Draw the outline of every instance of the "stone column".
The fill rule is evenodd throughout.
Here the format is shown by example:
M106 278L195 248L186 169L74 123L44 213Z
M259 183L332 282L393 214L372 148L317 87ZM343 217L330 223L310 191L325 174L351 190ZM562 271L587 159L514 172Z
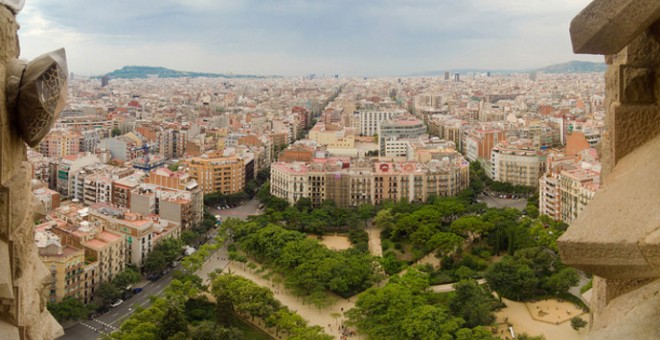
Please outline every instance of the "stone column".
M603 187L558 242L561 257L565 263L595 275L591 305L592 317L588 339L656 339L660 332L660 228L660 2L644 0L595 0L571 22L571 36L575 53L603 54L608 65L605 76L606 86L606 131L601 141Z
M16 126L16 118L11 111L7 109L7 99L6 92L9 60L19 57L19 44L17 36L18 25L15 18L16 7L11 9L0 4L0 339L53 339L64 334L63 330L47 310L44 289L49 282L50 273L39 258L34 241L34 226L31 207L32 197L29 184L31 171L30 165L26 160L26 148L25 143ZM3 0L2 3L13 2L9 0Z

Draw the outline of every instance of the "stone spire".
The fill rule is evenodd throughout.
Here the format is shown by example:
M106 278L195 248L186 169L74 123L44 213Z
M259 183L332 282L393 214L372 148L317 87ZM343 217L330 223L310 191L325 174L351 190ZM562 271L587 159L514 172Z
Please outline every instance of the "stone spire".
M44 289L49 282L50 273L39 258L34 240L32 209L32 195L30 188L31 166L26 160L26 140L30 140L29 131L39 131L40 135L34 134L31 142L37 141L49 130L60 108L67 78L59 73L67 67L60 62L49 60L47 56L31 66L18 62L19 48L15 15L23 6L24 0L1 0L0 5L0 282L0 339L53 339L63 334L63 330L47 310ZM43 85L39 91L33 85L37 82L56 91L40 99L35 99L35 91L43 93ZM30 68L33 75L30 80L23 76ZM31 112L26 112L25 105L29 105ZM45 112L51 112L50 117L44 117ZM33 124L30 119L39 119Z

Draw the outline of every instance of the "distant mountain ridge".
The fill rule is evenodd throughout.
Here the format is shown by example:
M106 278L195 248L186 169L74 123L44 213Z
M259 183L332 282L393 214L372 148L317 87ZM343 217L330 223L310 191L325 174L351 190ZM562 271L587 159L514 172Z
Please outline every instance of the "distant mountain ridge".
M196 72L178 71L162 67L142 66L125 66L120 69L115 70L104 75L113 78L118 79L116 78L130 79L154 77L165 78L180 78L184 77L195 78L201 77L214 78L264 78L264 76L237 74L222 74L216 73Z
M537 69L536 71L548 73L582 73L601 72L605 72L607 65L603 62L598 62L576 61L571 61L569 62L547 66Z
M508 74L521 73L540 72L556 74L567 73L582 73L605 72L606 68L606 64L602 62L577 61L573 60L565 63L556 64L538 68L519 69L515 70L503 69L479 69L473 68L451 69L445 70L452 74L457 73L463 74L468 73L483 73L490 72L493 74ZM411 76L438 76L443 75L445 71L428 71L411 74Z

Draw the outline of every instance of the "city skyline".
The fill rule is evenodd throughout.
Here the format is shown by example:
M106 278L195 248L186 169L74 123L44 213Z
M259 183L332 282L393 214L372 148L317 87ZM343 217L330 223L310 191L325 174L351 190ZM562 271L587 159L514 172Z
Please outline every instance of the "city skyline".
M138 3L125 1L90 3L76 0L63 3L50 0L28 1L19 16L22 58L33 58L45 50L66 47L70 70L76 74L99 75L129 65L161 66L184 71L290 76L310 73L377 76L400 75L457 68L510 69L534 68L574 60L601 61L602 57L573 55L567 28L574 14L587 4L590 0L534 1L496 1L474 0L457 2L420 0L395 2L289 1L276 5L261 1L143 1Z

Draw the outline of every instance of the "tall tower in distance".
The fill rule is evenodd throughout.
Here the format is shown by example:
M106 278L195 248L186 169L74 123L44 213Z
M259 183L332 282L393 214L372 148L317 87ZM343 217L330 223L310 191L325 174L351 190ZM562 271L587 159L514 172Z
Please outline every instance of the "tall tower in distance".
M458 73L454 73L454 82L459 82L460 80L460 74Z
M449 71L445 71L444 74L444 79L445 81L449 81L450 77L450 75Z

